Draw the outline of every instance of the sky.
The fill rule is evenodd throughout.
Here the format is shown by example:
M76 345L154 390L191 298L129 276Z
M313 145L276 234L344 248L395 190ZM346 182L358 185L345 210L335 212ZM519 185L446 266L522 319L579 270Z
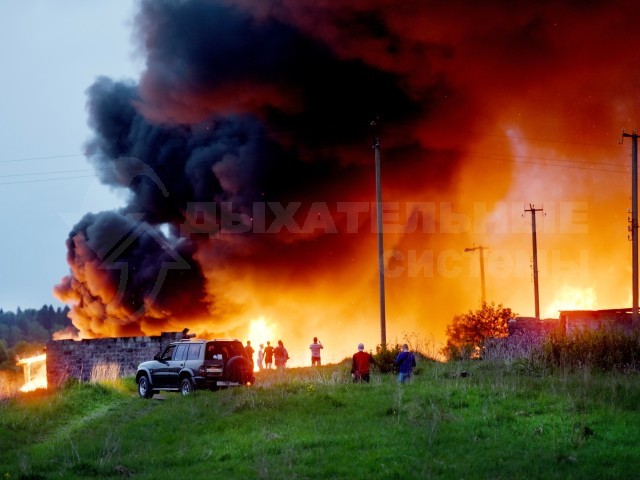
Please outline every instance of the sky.
M65 242L70 229L85 212L116 208L122 203L122 197L100 184L83 154L90 133L86 108L86 91L97 76L107 74L119 78L135 78L142 66L141 58L137 58L131 40L131 24L135 5L131 1L87 2L68 0L53 2L35 0L27 2L8 0L0 3L0 51L4 67L0 82L2 93L0 112L0 143L2 147L0 158L0 199L4 230L0 243L2 254L0 258L0 308L14 311L18 308L39 308L43 305L63 306L53 294L53 288L68 271Z
M380 324L373 138L380 138L387 339L429 350L442 342L450 319L480 305L481 275L478 246L484 247L486 300L509 307L520 316L534 316L532 231L533 209L536 215L541 317L556 318L559 310L630 307L630 244L627 231L630 202L630 143L619 144L622 129L633 130L640 122L640 53L631 47L640 41L630 1L484 2L469 10L467 1L364 1L142 0L138 2L59 2L55 8L43 2L1 4L3 58L11 67L1 80L4 93L0 193L5 220L0 307L9 309L61 302L73 308L70 315L82 338L152 334L189 327L202 335L251 339L254 344L283 337L302 356L314 335L322 339L328 354L340 359L362 341L371 349L380 341Z

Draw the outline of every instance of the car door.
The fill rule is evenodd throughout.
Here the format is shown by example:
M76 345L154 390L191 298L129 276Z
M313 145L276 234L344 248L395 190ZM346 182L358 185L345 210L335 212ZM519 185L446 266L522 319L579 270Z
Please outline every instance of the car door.
M157 359L152 370L150 371L152 384L156 387L166 387L170 385L169 383L170 373L169 375L170 364L177 345L172 344L167 347Z
M178 388L179 375L184 366L187 354L187 351L189 344L180 344L176 346L172 359L168 361L167 375L165 380L167 386Z

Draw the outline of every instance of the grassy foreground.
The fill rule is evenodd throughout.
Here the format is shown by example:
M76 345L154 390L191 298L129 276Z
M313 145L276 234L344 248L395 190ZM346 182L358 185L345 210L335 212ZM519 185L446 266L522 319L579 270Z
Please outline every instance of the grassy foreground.
M575 479L640 478L640 378L637 374L576 372L539 376L522 374L514 365L494 362L440 363L422 361L411 385L398 386L393 375L375 375L370 385L352 385L346 364L290 370L284 376L259 374L256 387L197 393L189 398L167 392L150 400L138 399L132 378L107 384L68 384L57 392L40 391L0 402L0 479L95 478L346 479L398 479L402 478L459 479L571 478Z

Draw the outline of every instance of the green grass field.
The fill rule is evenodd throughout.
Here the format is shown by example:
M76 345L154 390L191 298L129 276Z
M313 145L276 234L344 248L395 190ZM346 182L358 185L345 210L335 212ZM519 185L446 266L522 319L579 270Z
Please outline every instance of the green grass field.
M523 374L516 365L497 362L442 363L421 361L413 384L398 386L393 375L374 375L370 384L351 384L347 364L289 370L284 376L259 374L255 387L196 393L188 398L167 392L146 401L138 398L132 378L104 384L68 384L59 391L39 391L0 401L0 475L1 479L96 478L349 479L533 479L640 479L640 375L628 373L594 373L587 370L545 375Z

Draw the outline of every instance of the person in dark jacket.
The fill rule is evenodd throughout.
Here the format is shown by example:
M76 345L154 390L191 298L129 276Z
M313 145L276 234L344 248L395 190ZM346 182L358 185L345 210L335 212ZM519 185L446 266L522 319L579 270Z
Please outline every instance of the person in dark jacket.
M353 380L354 383L363 382L369 383L370 379L370 365L373 364L379 367L379 365L371 354L367 352L364 352L364 344L360 343L358 346L358 352L355 353L352 358L352 367L351 371Z
M245 350L249 357L251 361L252 369L254 364L253 355L255 351L251 345L251 343L248 339L245 346Z
M275 347L274 352L275 364L277 369L283 371L286 367L286 363L289 358L288 352L284 346L282 340L278 340L278 345Z
M410 352L407 344L402 344L402 351L398 355L395 361L395 366L398 371L398 383L402 384L410 381L413 374L413 370L416 365L416 361L415 356L412 352Z

